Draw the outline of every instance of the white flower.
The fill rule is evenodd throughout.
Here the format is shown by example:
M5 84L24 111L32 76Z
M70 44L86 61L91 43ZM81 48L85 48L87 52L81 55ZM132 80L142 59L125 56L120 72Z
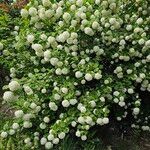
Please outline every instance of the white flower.
M17 32L19 30L19 26L15 26L14 28Z
M96 73L94 77L95 77L95 79L99 80L100 78L101 80L102 76L100 73Z
M74 127L78 124L74 121L71 122L72 127Z
M32 47L35 51L40 53L41 51L42 53L43 46L40 44L32 44Z
M6 91L3 96L3 99L8 102L9 102L15 99L14 93L10 91Z
M54 135L53 134L49 134L48 137L47 137L49 141L55 140L54 139Z
M37 14L37 9L34 7L30 7L29 10L29 14L32 16L36 16Z
M54 37L50 36L49 35L48 39L47 39L50 44L54 43L56 40Z
M134 92L135 91L131 88L129 88L128 91L129 94L133 94Z
M3 45L0 41L0 50L2 50L4 46Z
M138 18L136 22L139 26L140 25L143 23L143 19L142 18Z
M76 3L77 6L81 7L83 4L83 0L77 0Z
M15 111L15 116L16 118L20 118L23 117L24 114L22 110L19 110Z
M25 9L21 9L21 15L23 18L27 18L28 16L28 11Z
M19 128L19 124L17 123L13 123L12 128L15 130Z
M80 131L76 131L76 136L79 137L81 136L81 132Z
M100 4L101 0L95 0L95 4L98 5Z
M9 133L10 135L14 135L15 134L15 130L11 129L10 128Z
M56 100L60 100L61 98L61 96L60 95L56 93L54 96L55 101Z
M2 138L6 138L8 136L7 132L3 132L5 131L1 132L1 136Z
M63 100L62 102L62 106L65 107L69 107L70 104L68 100Z
M49 123L50 120L49 117L44 117L43 121L46 123Z
M53 145L51 142L46 142L45 147L45 149L52 149Z
M77 99L72 99L69 101L71 105L75 105L77 103Z
M44 53L44 59L45 61L49 61L51 56L51 54L50 50L46 50Z
M117 91L116 91L112 94L115 96L119 96L120 93Z
M91 74L87 73L85 76L85 78L87 81L91 81L93 78Z
M124 107L125 106L125 102L120 101L119 104L119 106Z
M92 118L89 116L87 116L85 121L86 121L87 124L91 125L93 122Z
M127 25L126 29L127 31L131 31L132 29L132 25Z
M46 124L44 123L40 123L39 127L43 130L46 128Z
M102 120L102 121L104 124L108 124L109 122L109 118L104 117Z
M68 92L68 89L64 87L60 89L62 90L61 91L65 94L69 93Z
M116 18L110 18L109 21L110 24L112 25L116 23Z
M81 113L82 113L86 112L86 108L83 106L82 105L80 109Z
M150 40L149 40L145 42L145 46L148 47L150 47Z
M31 142L31 139L29 138L27 138L23 141L27 144Z
M63 19L67 22L71 19L71 15L69 13L65 12L63 15Z
M57 111L58 107L54 102L50 102L49 105L50 109L54 111Z
M50 0L42 0L42 3L44 7L49 7L51 4Z
M41 145L45 145L47 141L48 140L44 137L42 137L40 141Z
M20 84L16 81L11 81L8 86L11 91L15 91L19 89L20 89Z
M75 73L75 77L77 78L81 78L83 76L82 72L78 71Z
M134 108L133 110L133 114L136 115L138 115L140 111L140 109L138 108Z
M59 60L57 59L59 58L54 58L54 57L50 59L50 63L54 66L56 66Z
M47 90L45 88L40 91L44 94L45 93L46 93Z
M92 108L94 108L96 105L95 101L91 101L89 102Z
M96 122L97 124L102 125L103 125L103 119L102 118L98 118Z
M26 92L27 95L32 95L33 93L32 89L28 86L24 85L23 87L25 92Z
M81 116L79 118L78 116L78 121L80 124L84 124L85 122L84 118Z
M37 106L33 101L30 105L30 108L35 109Z
M89 27L86 27L84 30L85 34L90 35L88 36L93 36L94 34L93 30Z
M31 128L32 127L32 123L28 121L26 121L23 123L23 127L26 128Z
M92 25L93 30L94 29L98 29L99 25L99 23L95 21L94 21Z
M58 144L59 142L59 138L54 138L56 139L53 139L52 143L53 141L53 144Z
M100 97L101 102L105 102L105 98L104 97Z
M87 136L86 135L82 135L81 138L83 141L87 140Z
M58 134L58 136L60 139L64 139L66 134L64 132L60 132L62 133Z
M27 40L29 43L33 43L34 40L34 38L35 40L34 35L30 34L28 35L27 36Z

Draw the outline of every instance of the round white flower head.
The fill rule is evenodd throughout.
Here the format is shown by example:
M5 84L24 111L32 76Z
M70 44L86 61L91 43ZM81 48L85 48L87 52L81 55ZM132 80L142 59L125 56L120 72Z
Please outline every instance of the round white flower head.
M77 99L72 99L69 101L71 105L75 105L77 103Z
M96 122L97 124L101 125L105 124L103 122L103 119L102 118L98 118Z
M64 132L60 132L62 133L58 134L58 136L60 139L64 139L66 134Z
M26 138L24 141L24 143L28 144L29 142L30 144L31 140L30 138Z
M49 123L50 120L49 117L44 117L43 121L46 123Z
M108 124L109 122L109 118L104 117L102 120L104 124Z
M71 122L72 127L74 127L78 124L74 121Z
M34 38L35 40L34 35L30 34L28 35L27 36L27 40L29 43L33 43L34 40Z
M17 123L13 123L12 128L15 130L19 128L19 124Z
M10 91L6 91L3 96L3 99L8 102L9 102L15 99L14 93Z
M21 9L21 15L23 18L27 18L29 13L28 12L26 9Z
M16 118L20 118L23 117L24 114L22 110L19 110L15 111L15 116Z
M76 131L76 136L79 137L81 136L81 132L80 131Z
M46 142L45 147L45 149L52 149L53 148L53 144L50 142Z
M19 83L16 81L11 81L8 86L11 91L15 91L21 88Z
M63 100L62 102L62 106L65 107L69 107L70 104L68 100Z
M15 134L15 130L11 129L10 128L9 133L10 135L14 135Z
M46 124L44 123L40 123L39 127L43 130L46 128Z
M82 135L81 138L83 141L87 140L87 136L86 135Z
M30 105L30 108L35 109L37 106L33 101Z
M102 76L100 73L96 73L94 77L95 77L95 79L99 80L100 78L101 80Z
M136 115L138 115L140 111L140 109L138 108L134 108L133 110L133 114Z
M84 30L85 34L90 35L88 36L93 36L94 34L93 30L89 27L86 27Z
M42 3L44 7L49 7L51 4L50 0L42 0Z
M55 111L59 108L58 107L54 102L50 102L49 105L50 109L54 111Z
M63 14L63 18L66 22L70 20L71 19L71 15L68 13L66 12Z
M76 79L77 78L81 78L83 75L83 73L79 71L78 70L75 74Z
M1 132L1 136L2 138L6 138L8 136L7 132L3 132L5 131Z
M3 45L0 41L0 50L2 50L4 46Z
M134 92L135 91L131 88L129 88L128 91L129 94L133 94Z
M101 0L95 0L95 4L98 5L100 4Z
M32 123L28 121L25 121L23 124L24 129L25 128L29 128L32 127Z
M53 134L49 134L48 137L47 137L49 141L55 140L54 139L54 135Z
M59 142L59 138L55 138L52 142L54 143L52 144L58 144Z
M87 73L85 76L85 78L87 81L91 81L93 78L91 74Z
M48 140L44 137L42 137L40 141L41 145L45 145L47 141Z
M38 15L37 14L37 9L34 7L30 7L29 10L29 15L34 16Z
M79 118L78 116L78 121L80 124L84 124L85 122L84 118L81 116Z
M68 89L64 87L60 89L62 90L61 91L65 94L69 93L68 92Z

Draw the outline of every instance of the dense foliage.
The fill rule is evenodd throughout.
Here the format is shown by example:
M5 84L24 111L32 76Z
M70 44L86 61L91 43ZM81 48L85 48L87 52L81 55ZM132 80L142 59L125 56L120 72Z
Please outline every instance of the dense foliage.
M16 109L13 124L7 123L4 127L0 137L6 138L10 136L14 137L21 134L25 144L34 148L42 145L46 149L50 149L68 134L73 129L76 136L81 138L84 142L90 134L89 129L94 126L103 126L109 123L113 117L120 122L126 118L130 118L129 124L135 128L139 128L143 130L150 131L149 122L150 124L150 107L149 102L145 102L148 98L150 90L150 63L150 19L149 15L150 11L150 5L147 0L132 0L128 1L116 0L71 0L67 1L63 0L59 2L46 0L32 0L21 12L22 18L18 20L14 30L10 41L3 39L0 43L0 49L2 53L1 62L10 69L11 82L2 88L5 90L3 97L4 101ZM141 92L147 95L142 97Z

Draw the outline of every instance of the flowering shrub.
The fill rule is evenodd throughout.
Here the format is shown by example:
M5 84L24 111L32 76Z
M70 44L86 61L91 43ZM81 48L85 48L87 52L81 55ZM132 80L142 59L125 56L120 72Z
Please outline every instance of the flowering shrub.
M150 69L149 65L150 61L150 28L150 16L149 18L150 8L149 3L145 0L127 1L105 0L102 1L98 0L71 0L67 1L61 0L60 2L45 0L40 1L32 0L25 9L21 9L21 14L20 27L15 27L15 41L11 49L7 49L7 45L0 43L0 50L2 50L5 63L9 63L11 82L2 89L6 90L3 96L4 101L13 106L16 110L13 124L6 125L1 133L1 137L14 136L21 133L26 146L31 146L36 147L40 144L46 149L50 149L68 134L73 127L75 135L83 140L87 140L90 128L97 125L102 126L109 123L111 116L115 117L119 122L128 116L132 116L131 127L140 128L144 130L150 131L149 123L150 115L149 107L144 105L145 103L139 94L144 90L148 97L150 90Z

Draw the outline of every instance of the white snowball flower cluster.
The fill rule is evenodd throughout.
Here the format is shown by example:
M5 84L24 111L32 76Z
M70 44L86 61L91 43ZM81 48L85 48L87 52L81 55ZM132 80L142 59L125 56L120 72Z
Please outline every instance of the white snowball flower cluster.
M150 124L150 115L146 112L149 110L147 102L149 97L150 87L150 70L149 66L150 60L150 38L149 34L150 29L149 6L147 1L136 1L134 4L130 1L123 2L114 0L107 0L103 1L99 0L87 1L82 0L56 1L45 0L39 1L33 0L27 7L21 10L21 27L17 28L17 36L11 50L5 50L5 43L0 43L0 49L4 54L5 60L9 61L10 65L11 80L8 86L4 87L5 92L3 96L4 100L13 104L17 108L12 126L4 128L1 133L1 137L5 138L9 136L23 133L24 143L30 147L34 148L33 144L38 143L36 146L42 146L38 149L51 149L69 134L70 130L73 128L75 135L84 141L87 140L90 128L96 125L100 126L104 126L111 122L111 116L121 123L122 120L132 115L133 119L131 123L131 127L140 128L145 131L150 131L149 122ZM131 10L129 6L133 6Z

